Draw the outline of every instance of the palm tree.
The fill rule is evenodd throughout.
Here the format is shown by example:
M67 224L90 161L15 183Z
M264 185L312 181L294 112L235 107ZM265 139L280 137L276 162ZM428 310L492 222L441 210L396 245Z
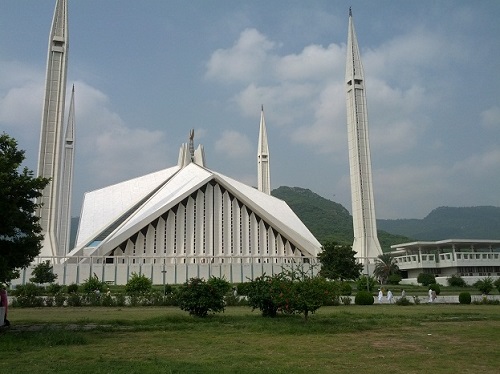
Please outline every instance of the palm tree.
M377 277L382 284L385 284L389 276L395 274L399 274L399 268L394 258L388 253L384 253L379 255L376 261L375 269L373 274Z

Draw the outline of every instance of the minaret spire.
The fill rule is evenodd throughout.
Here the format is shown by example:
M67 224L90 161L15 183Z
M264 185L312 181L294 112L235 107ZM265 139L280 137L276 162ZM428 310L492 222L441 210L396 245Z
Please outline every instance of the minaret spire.
M75 129L74 96L75 90L73 85L72 90L67 124L65 132L62 175L61 180L61 194L60 213L58 236L58 256L65 256L71 249L69 249L71 221L71 207L72 185L73 175L75 138L74 133Z
M50 178L51 182L43 191L38 201L43 205L39 209L40 222L44 239L40 256L55 256L59 253L58 246L58 221L60 217L60 213L63 140L63 127L67 70L68 34L67 0L57 0L55 7L49 39L45 94L42 117L38 171L39 176Z
M271 194L270 179L269 151L268 145L266 125L265 126L264 109L262 104L261 109L261 114L259 136L257 157L258 165L258 190L265 193L269 195Z
M353 249L356 253L356 257L366 266L382 252L377 235L372 178L371 162L369 140L367 108L363 69L352 17L352 12L350 8L349 17L346 68L346 78L347 118L350 173L354 238Z

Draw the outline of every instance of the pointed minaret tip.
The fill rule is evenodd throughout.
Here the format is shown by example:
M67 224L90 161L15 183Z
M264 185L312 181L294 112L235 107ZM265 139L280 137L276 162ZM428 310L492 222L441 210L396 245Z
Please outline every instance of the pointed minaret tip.
M349 9L349 17L352 17L352 10L350 6Z

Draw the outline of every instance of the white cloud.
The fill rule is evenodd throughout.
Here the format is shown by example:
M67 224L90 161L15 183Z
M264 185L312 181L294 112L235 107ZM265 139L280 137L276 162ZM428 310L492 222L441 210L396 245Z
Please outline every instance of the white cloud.
M232 130L224 131L219 139L215 142L215 150L231 158L246 158L251 157L252 152L256 151L247 136L239 132Z
M256 79L260 78L263 73L270 57L271 56L267 53L275 47L275 43L268 40L265 36L255 29L246 29L240 34L240 38L236 42L231 49L219 49L214 52L207 64L207 68L206 77L228 82L233 81L249 82Z
M493 106L487 109L482 112L481 113L481 119L483 127L490 129L496 129L500 128L500 107L496 106Z

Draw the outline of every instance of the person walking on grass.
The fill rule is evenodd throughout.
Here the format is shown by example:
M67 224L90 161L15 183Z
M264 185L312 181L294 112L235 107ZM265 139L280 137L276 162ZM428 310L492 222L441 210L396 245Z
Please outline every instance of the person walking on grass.
M6 288L7 288L6 284L2 283L0 287L0 306L4 308L5 313L4 314L4 320L0 322L1 322L0 326L10 326L10 322L7 318L8 306L8 297Z

